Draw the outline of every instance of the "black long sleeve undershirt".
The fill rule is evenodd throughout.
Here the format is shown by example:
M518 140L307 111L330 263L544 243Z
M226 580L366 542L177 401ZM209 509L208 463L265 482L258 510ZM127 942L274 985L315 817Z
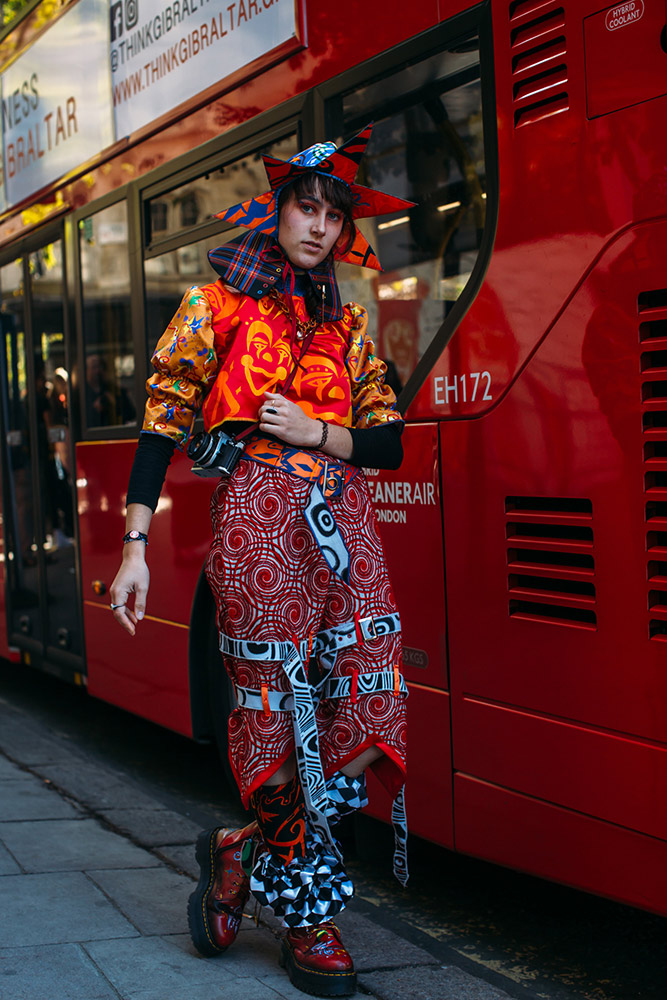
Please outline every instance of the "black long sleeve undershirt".
M140 434L128 485L127 503L141 503L155 511L167 471L175 449L175 444L171 438L152 432L145 432ZM349 463L361 467L396 469L400 466L403 456L401 437L404 425L401 420L369 428L349 428L353 445L353 454Z

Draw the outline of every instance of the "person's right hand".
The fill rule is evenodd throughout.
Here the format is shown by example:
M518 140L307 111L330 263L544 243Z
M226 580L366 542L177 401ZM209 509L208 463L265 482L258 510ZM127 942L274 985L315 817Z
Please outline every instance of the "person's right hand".
M150 576L144 553L145 547L142 542L132 542L125 546L122 563L110 589L110 600L113 605L119 605L113 612L115 620L131 635L135 634L137 623L144 617ZM135 595L133 610L128 606L127 602L131 594Z

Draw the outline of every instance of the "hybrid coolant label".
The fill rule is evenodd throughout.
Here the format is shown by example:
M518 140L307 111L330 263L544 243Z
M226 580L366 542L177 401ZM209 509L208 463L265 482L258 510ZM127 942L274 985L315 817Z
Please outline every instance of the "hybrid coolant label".
M644 14L644 0L630 0L630 2L619 5L610 9L607 13L605 20L606 28L610 31L625 27L641 19Z

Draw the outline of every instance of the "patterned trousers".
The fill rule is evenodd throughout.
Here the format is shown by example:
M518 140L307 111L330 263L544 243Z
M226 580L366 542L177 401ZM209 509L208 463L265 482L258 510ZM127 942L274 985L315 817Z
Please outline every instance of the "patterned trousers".
M278 469L242 459L229 480L221 480L211 500L213 539L206 567L207 578L216 600L219 629L235 640L302 642L324 628L343 624L359 617L387 615L397 611L365 479L361 471L345 488L343 496L328 502L350 556L350 576L348 585L330 570L303 516L311 483ZM371 694L319 701L316 715L324 777L338 771L364 750L376 745L384 754L372 767L393 798L405 781L406 712L404 698L386 690ZM236 708L229 719L230 758L244 803L287 759L295 748L290 712ZM398 632L340 650L333 672L334 677L392 669L401 662L401 640ZM280 662L243 660L225 656L225 665L236 687L288 692L291 688Z

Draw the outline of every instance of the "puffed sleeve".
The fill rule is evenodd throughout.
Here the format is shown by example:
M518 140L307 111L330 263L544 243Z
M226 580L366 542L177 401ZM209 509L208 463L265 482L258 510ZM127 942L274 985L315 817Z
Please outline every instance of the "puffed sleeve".
M352 386L352 427L357 428L368 428L397 421L402 421L402 417L397 408L396 397L392 389L384 381L386 366L382 360L376 356L373 342L367 333L368 317L367 311L360 305L354 303L345 307L351 316L351 326L349 346L346 363Z
M183 448L189 436L193 423L205 396L215 381L219 363L215 347L211 305L206 295L198 287L191 287L185 294L177 312L159 341L151 361L155 372L146 383L148 399L146 404L143 431L162 434L172 439L179 448Z

